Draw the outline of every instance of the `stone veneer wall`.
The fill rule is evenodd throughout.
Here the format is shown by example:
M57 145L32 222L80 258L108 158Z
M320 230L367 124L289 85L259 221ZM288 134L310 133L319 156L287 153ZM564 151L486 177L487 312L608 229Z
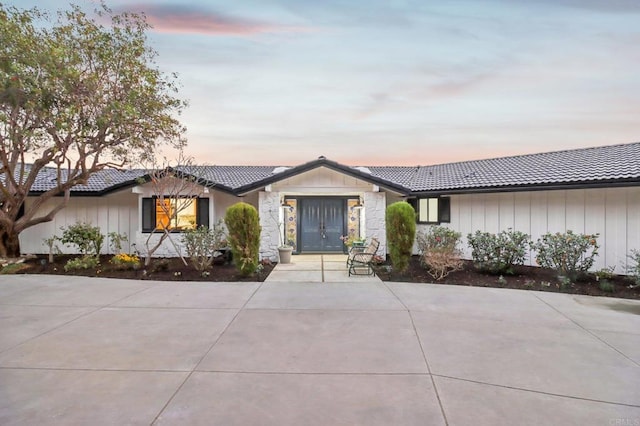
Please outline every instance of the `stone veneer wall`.
M386 229L385 222L386 200L386 194L383 192L365 192L364 195L365 217L365 234L367 239L369 240L373 237L377 238L380 243L378 254L384 257L386 254Z
M278 252L277 248L280 244L278 223L280 211L280 196L279 192L269 192L261 191L259 194L259 215L261 228L260 251L260 259L268 259L272 261L278 261Z
M261 259L268 259L274 261L278 261L279 231L277 222L280 212L280 192L263 192L259 192L259 208L260 224L262 228L260 247L260 255ZM386 237L385 224L386 194L383 192L364 192L365 218L365 234L368 239L375 237L380 241L379 254L383 255L386 254Z

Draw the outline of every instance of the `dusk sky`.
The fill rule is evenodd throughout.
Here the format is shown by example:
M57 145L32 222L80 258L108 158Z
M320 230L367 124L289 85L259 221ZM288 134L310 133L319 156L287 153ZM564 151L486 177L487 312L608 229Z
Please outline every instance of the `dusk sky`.
M323 156L350 165L421 165L483 158L640 141L640 0L542 0L394 1L284 0L163 2L150 0L145 3L107 0L107 5L117 11L144 11L155 30L149 33L149 43L158 53L158 65L163 71L180 73L181 97L190 103L181 120L188 128L189 152L200 164L295 165ZM47 10L56 10L68 4L60 1L15 0L6 2L23 8L36 5Z

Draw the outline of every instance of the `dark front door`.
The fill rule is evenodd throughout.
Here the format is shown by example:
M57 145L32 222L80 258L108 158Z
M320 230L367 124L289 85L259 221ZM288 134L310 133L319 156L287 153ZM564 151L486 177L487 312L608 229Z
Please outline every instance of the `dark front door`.
M343 234L345 219L345 200L333 198L311 198L301 200L301 251L312 252L342 252L344 245L340 238Z

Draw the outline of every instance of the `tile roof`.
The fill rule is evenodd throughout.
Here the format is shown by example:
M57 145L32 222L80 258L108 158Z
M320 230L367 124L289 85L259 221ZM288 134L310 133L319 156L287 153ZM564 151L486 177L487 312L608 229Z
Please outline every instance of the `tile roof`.
M212 184L212 186L218 185L231 190L256 182L271 176L276 166L189 166L187 167L177 167L176 170L192 175L198 178L203 179Z
M505 190L536 187L540 189L560 186L621 182L640 184L640 142L634 143L533 154L426 166L380 166L352 167L343 165L322 157L295 167L261 166L200 166L178 167L177 170L204 180L207 186L215 186L232 193L244 193L278 180L280 175L285 177L317 167L324 166L379 184L407 193L450 192ZM105 169L91 176L87 185L75 186L71 192L78 194L97 195L129 185L136 185L138 179L146 175L146 171L141 169L123 170ZM40 192L55 187L55 168L45 168L41 172L31 191Z
M146 176L146 171L142 169L121 170L111 169L104 169L91 175L86 185L77 185L72 188L70 192L79 194L84 193L90 194L106 192L128 184L135 185L138 179ZM39 192L43 192L55 187L57 178L56 169L51 167L45 167L39 173L30 191ZM66 171L62 171L62 182L66 179L67 174Z
M409 188L414 192L490 188L500 188L578 184L630 180L640 183L640 143L627 144L578 149L454 163L420 167Z
M393 182L410 189L417 173L421 166L408 167L404 166L367 166L373 176Z

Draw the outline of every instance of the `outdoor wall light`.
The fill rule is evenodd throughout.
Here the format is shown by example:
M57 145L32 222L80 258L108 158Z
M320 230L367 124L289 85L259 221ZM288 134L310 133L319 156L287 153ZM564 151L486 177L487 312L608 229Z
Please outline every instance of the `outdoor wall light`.
M358 202L357 204L352 207L355 209L363 209L364 207L364 203L361 197L359 197Z

